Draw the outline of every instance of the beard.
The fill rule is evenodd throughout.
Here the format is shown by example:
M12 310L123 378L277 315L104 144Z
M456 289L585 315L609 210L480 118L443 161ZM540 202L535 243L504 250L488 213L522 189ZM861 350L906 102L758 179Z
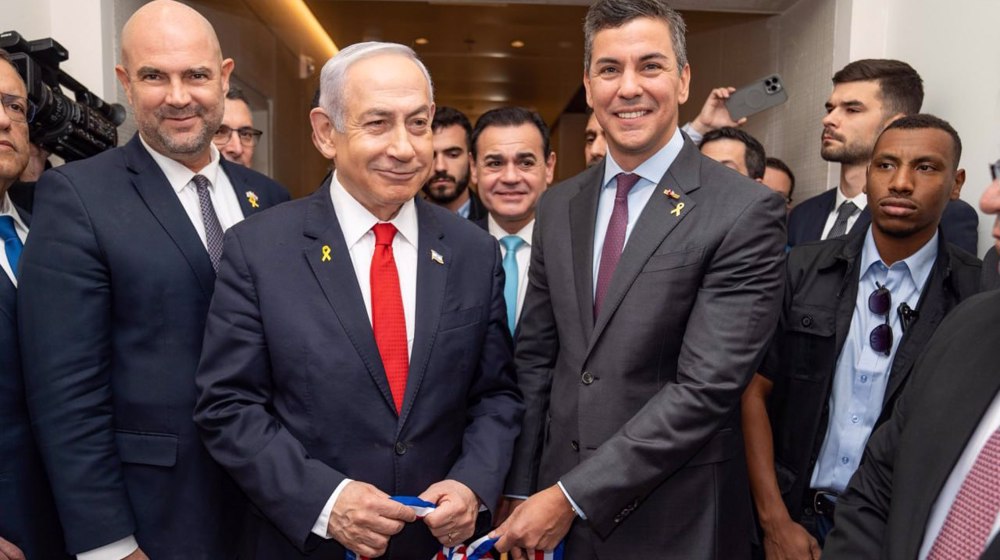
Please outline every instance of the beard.
M842 143L838 145L832 146L825 146L821 148L821 157L826 161L850 165L854 165L867 163L870 159L874 148L874 138L868 143L863 143L857 140L851 141L846 141L845 137L826 131L824 132Z
M423 185L423 190L429 199L439 205L446 205L458 199L466 190L470 181L470 174L467 170L461 177L454 177L445 172L438 172L431 176L429 180ZM447 180L454 184L454 188L450 188L446 187L442 188L433 186L433 183L439 180Z
M153 112L152 118L139 121L139 129L149 144L168 157L175 155L182 156L189 156L201 153L207 149L222 120L222 111L208 112L203 105L193 105L180 109L167 106L160 107ZM200 127L185 133L171 133L160 124L167 118L183 118L192 117L200 117Z

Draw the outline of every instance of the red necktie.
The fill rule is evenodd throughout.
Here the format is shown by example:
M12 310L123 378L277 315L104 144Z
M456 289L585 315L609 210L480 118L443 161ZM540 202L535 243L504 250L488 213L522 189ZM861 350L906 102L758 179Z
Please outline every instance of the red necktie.
M604 298L609 287L615 270L620 259L625 243L625 237L628 221L628 205L627 196L641 177L636 174L619 173L616 177L616 194L613 209L606 232L600 258L594 304L594 317L597 318Z
M392 242L397 230L391 223L380 223L373 226L376 242L370 270L372 321L374 335L385 370L397 413L401 413L408 371L408 354L406 324L401 295L398 273L392 250Z
M928 560L961 560L980 557L985 548L987 538L996 520L1000 506L1000 430L997 430L986 443L962 484L928 556Z

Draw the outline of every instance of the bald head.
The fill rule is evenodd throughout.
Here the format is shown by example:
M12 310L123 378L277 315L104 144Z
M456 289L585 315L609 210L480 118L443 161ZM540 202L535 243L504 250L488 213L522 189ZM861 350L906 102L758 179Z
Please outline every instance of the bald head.
M124 26L121 34L122 64L128 66L129 53L138 43L143 44L153 41L168 43L173 40L189 41L198 39L205 42L205 48L210 49L221 64L222 58L221 49L214 29L210 22L194 9L173 0L155 0L139 8L129 19Z
M170 0L156 0L137 10L125 25L122 34L122 62L116 68L116 74L124 89L134 112L141 138L154 150L198 172L211 160L211 140L222 121L225 95L234 64L232 60L222 58L219 42L211 24L192 8Z

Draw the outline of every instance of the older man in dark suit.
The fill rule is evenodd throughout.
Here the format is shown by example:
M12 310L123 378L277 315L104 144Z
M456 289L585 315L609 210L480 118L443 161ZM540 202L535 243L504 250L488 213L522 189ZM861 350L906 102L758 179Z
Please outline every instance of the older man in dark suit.
M233 558L243 501L240 491L205 452L191 419L195 398L194 377L224 229L254 213L288 199L287 192L265 176L223 160L210 142L222 119L223 99L234 62L222 57L213 28L199 13L176 2L159 1L146 4L129 19L122 33L122 60L116 71L136 115L139 132L126 146L47 171L37 183L31 235L22 256L19 310L22 356L31 415L65 532L67 549L81 558Z
M344 559L346 549L365 556L423 560L472 536L480 509L495 511L523 410L513 373L500 254L493 238L469 221L415 196L431 171L433 100L428 73L409 47L387 43L359 43L341 51L323 67L321 106L310 113L318 145L337 166L329 184L311 196L235 227L229 235L205 335L205 347L197 379L200 392L196 419L211 454L227 469L256 506L240 557ZM418 496L437 507L420 522L390 495Z
M1000 369L996 350L1000 342L1000 292L993 290L969 299L950 314L933 336L914 368L911 383L898 402L891 417L869 440L863 461L837 505L836 524L823 552L823 558L837 560L971 559L1000 560L1000 400ZM994 169L994 180L981 197L980 208L986 213L1000 216L1000 182Z
M678 105L687 100L690 69L686 61L683 19L661 1L601 0L592 5L586 19L585 84L588 100L605 131L609 150L605 162L551 189L542 197L537 213L527 294L520 325L515 364L528 409L507 488L508 495L530 495L497 530L500 550L551 549L565 536L569 558L746 558L749 553L753 522L737 413L741 393L779 316L785 241L783 199L765 187L704 157L677 127Z
M17 294L19 259L29 228L33 184L15 183L29 163L29 139L28 126L34 111L27 98L26 87L6 52L0 49L0 243L0 378L0 509L0 560L22 560L26 558L66 558L61 529L49 486L31 430L24 390L17 333Z

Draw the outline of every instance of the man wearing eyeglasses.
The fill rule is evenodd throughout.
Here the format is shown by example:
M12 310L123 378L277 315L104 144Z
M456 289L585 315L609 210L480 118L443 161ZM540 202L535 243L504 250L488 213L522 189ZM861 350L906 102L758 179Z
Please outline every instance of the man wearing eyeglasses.
M816 558L831 527L838 497L857 468L871 431L887 419L916 359L944 316L962 300L978 291L980 260L944 240L938 228L946 203L958 198L966 175L959 167L961 141L951 125L933 116L919 114L896 119L877 139L867 174L866 196L873 223L847 236L794 247L788 257L784 311L768 355L744 395L742 413L752 491L764 533L764 546L768 560Z
M207 20L191 8L176 2L160 0L145 4L131 16L121 32L121 63L114 69L133 110L139 132L124 146L46 171L36 185L31 236L21 256L18 301L21 354L32 424L59 509L68 551L81 560L168 558L234 558L246 508L245 498L226 473L211 459L199 438L192 418L196 395L194 379L221 255L223 232L242 219L289 199L286 190L265 176L222 159L211 140L223 120L223 101L234 62L223 58L215 31Z
M242 165L248 168L252 168L255 148L263 133L253 127L253 121L248 99L240 88L231 85L225 97L223 120L213 138L213 142L225 159Z
M0 560L17 560L27 558L65 558L62 534L50 489L32 433L25 399L18 345L16 307L19 257L30 226L31 185L16 182L28 163L30 155L28 125L33 116L34 108L28 99L25 85L12 64L7 53L0 48L0 244L0 361L0 487Z

